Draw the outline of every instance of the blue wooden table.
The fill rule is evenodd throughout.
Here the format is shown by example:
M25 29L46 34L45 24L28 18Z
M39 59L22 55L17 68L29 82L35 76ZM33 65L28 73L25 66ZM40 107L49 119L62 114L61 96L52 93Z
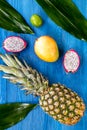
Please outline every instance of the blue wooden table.
M83 41L81 41L72 36L68 33L63 30L54 23L48 17L42 9L36 2L35 0L8 0L8 2L20 12L31 26L35 32L35 35L25 34L19 34L10 32L3 29L0 29L0 53L6 53L3 48L3 42L6 37L14 35L16 36L20 36L27 41L28 45L26 49L17 55L20 57L25 59L29 65L36 69L49 79L50 83L55 83L59 82L66 85L68 87L77 92L83 99L87 107L87 43ZM9 130L86 130L87 128L87 111L85 111L85 113L83 117L80 121L80 122L73 126L67 126L59 123L49 116L38 106L38 107L31 112L25 119L16 125L8 129ZM35 55L34 50L34 45L35 39L43 35L48 35L54 38L57 42L60 52L60 57L58 61L54 63L47 63L41 60ZM0 104L4 103L15 102L17 102L38 103L38 97L35 97L31 95L25 96L24 92L20 90L17 86L12 84L8 81L2 78L3 73L0 72ZM78 53L80 56L81 62L79 70L74 74L66 74L63 67L62 62L64 54L68 49L75 49ZM38 28L32 26L29 21L32 14L34 14L35 13L39 14L42 17L44 22L42 27ZM87 0L74 0L74 1L84 16L87 18ZM3 63L0 59L0 64Z

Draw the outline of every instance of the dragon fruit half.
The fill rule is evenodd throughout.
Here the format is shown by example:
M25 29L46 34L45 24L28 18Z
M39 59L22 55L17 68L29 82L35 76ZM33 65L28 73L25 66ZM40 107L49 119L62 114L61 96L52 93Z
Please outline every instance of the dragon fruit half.
M27 44L23 39L18 36L11 36L7 38L6 38L3 44L4 49L9 52L19 52L26 48Z
M63 63L65 70L67 73L72 72L73 73L77 71L79 67L80 63L80 58L78 54L75 50L71 49L72 50L69 50L65 53Z

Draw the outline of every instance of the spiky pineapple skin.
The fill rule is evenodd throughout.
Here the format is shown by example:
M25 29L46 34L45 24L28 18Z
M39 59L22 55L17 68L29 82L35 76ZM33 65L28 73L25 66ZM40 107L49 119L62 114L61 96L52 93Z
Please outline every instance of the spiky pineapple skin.
M48 90L44 92L40 98L39 102L41 107L42 107L42 109L56 120L57 120L62 123L68 125L72 125L77 123L83 115L83 114L85 110L85 106L81 98L74 92L62 85L58 84L53 84Z
M28 67L27 62L26 64L25 60L23 65L17 57L6 54L7 55L1 55L0 53L0 58L3 60L6 65L0 65L0 71L2 71L6 73L7 74L3 77L9 80L13 83L19 84L21 88L22 89L27 91L27 94L32 94L40 96L40 101L39 101L41 106L43 110L53 117L55 119L64 124L71 125L76 124L80 119L82 117L85 110L85 106L81 98L74 92L62 85L58 84L53 84L50 88L49 85L49 81L42 76L43 75L37 72L37 71L33 69L29 66Z

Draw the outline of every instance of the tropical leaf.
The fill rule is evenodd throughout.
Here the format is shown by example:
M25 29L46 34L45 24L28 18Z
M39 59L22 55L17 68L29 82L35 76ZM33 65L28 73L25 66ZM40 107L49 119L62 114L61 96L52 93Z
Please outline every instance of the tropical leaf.
M28 33L32 34L34 32L32 30L27 23L21 14L16 11L6 0L0 0L0 27L5 29L11 31L19 33Z
M72 1L73 0L36 0L39 4L44 10L47 14L57 25L61 27L68 32L76 37L80 39L83 39L87 41L87 21L83 15L81 13L77 7Z
M25 118L29 112L35 108L36 106L36 104L32 104L22 103L13 103L9 104L1 104L0 107L0 130L3 130L10 127L14 125Z

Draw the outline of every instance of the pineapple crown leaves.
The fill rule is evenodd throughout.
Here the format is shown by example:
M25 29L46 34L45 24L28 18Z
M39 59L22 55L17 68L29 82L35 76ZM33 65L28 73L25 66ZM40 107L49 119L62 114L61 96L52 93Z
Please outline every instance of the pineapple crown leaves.
M7 55L0 55L0 56L5 63L7 65L0 65L0 70L5 72L7 74L3 77L7 79L14 83L18 83L22 86L25 86L21 88L28 91L27 92L27 93L31 93L36 95L40 95L40 99L39 101L40 105L44 111L54 118L55 119L59 121L64 124L71 125L72 125L78 122L83 115L85 110L85 104L84 104L82 99L74 92L67 88L63 85L57 84L52 84L50 88L48 85L50 84L48 84L49 82L39 73L35 70L28 66L26 62L24 60L24 64L21 63L17 58L17 57L9 55L5 54ZM72 115L71 113L72 111Z
M0 58L3 60L6 65L0 65L0 71L2 71L6 73L3 77L11 81L11 82L16 84L17 82L20 85L22 90L26 90L26 94L30 94L39 95L43 93L43 91L45 91L48 87L48 80L43 77L42 74L38 73L34 68L33 70L30 66L29 67L25 61L24 60L24 64L22 64L14 54L13 56L11 55L6 54L4 55L0 54Z

